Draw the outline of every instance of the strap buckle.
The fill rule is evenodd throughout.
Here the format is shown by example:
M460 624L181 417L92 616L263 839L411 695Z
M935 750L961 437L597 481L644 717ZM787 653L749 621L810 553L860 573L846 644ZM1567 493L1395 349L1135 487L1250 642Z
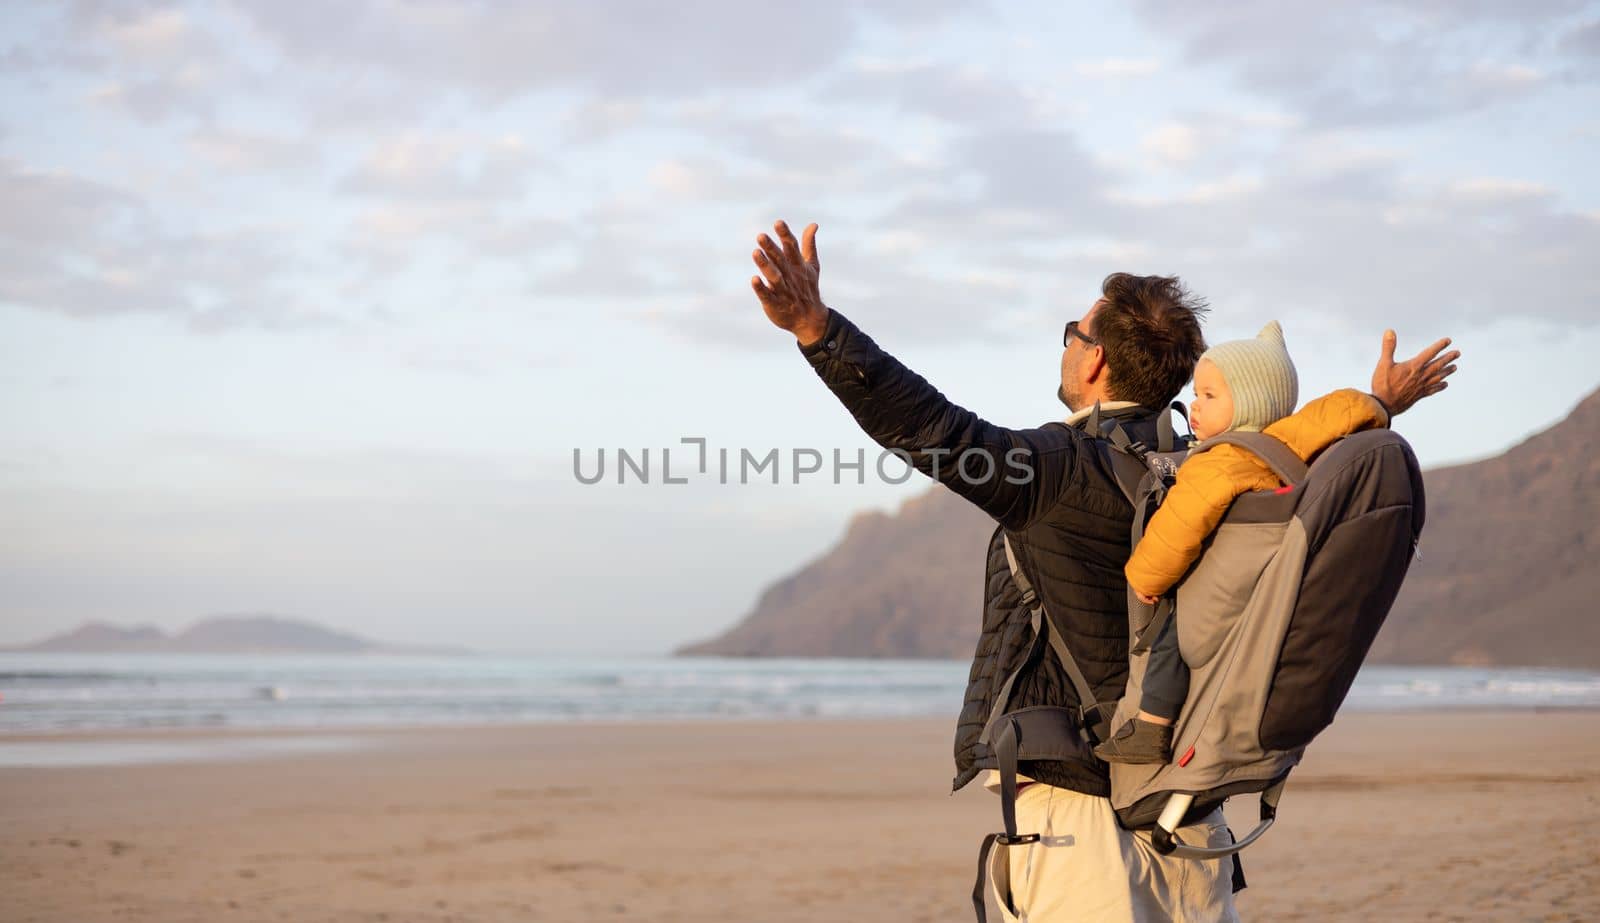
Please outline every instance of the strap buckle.
M1019 834L1013 835L1002 833L995 835L995 842L1000 845L1007 846L1024 845L1037 842L1041 839L1041 835L1036 833L1030 834Z

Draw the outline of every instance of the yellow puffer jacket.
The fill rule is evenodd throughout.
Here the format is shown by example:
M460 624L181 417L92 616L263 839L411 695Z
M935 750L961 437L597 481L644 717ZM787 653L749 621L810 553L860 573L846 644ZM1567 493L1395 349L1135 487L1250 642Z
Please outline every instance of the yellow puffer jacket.
M1126 580L1135 591L1148 596L1160 596L1181 579L1201 553L1202 544L1219 523L1235 498L1246 491L1275 489L1283 484L1267 465L1255 455L1234 445L1220 445L1185 462L1180 468L1175 482L1125 567ZM1339 438L1367 429L1388 426L1388 414L1374 396L1349 388L1318 398L1294 414L1274 422L1263 431L1281 440L1307 464Z

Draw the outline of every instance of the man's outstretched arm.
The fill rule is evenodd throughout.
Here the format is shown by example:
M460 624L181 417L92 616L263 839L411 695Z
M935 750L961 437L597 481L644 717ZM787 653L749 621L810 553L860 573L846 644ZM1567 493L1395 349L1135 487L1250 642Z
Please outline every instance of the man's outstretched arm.
M1079 438L1063 426L1014 431L994 425L948 400L934 387L882 349L842 315L827 308L820 296L820 266L815 245L816 224L806 227L798 243L784 221L774 225L776 239L762 234L752 257L761 273L750 280L769 321L793 334L803 355L870 437L885 448L902 452L916 469L937 479L1010 529L1023 528L1057 498L1072 468Z

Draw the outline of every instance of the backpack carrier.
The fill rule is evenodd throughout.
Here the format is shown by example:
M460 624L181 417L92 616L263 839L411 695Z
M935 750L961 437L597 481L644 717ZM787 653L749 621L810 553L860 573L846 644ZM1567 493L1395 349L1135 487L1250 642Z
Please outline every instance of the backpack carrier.
M1102 434L1106 460L1135 511L1131 539L1136 545L1186 457L1228 443L1261 457L1287 486L1238 496L1183 581L1152 607L1129 591L1130 670L1124 695L1116 704L1098 702L1006 542L1012 575L1031 613L1035 648L1002 687L982 735L997 757L1005 831L984 839L973 897L980 923L986 919L982 890L991 849L1038 842L1038 834L1018 834L1015 817L1018 759L1067 759L1103 766L1088 748L1138 713L1150 647L1177 610L1178 647L1191 672L1188 696L1174 726L1173 763L1110 765L1111 803L1122 827L1148 831L1156 851L1196 860L1229 857L1257 840L1272 825L1287 777L1312 739L1331 723L1396 596L1414 554L1424 520L1424 491L1419 466L1406 440L1387 428L1356 433L1329 446L1309 468L1285 445L1265 433L1225 433L1193 447L1173 436L1169 416L1164 413L1156 447L1132 441L1115 420L1100 422L1097 407L1085 428ZM1260 821L1250 833L1226 848L1185 845L1174 835L1177 828L1206 816L1232 795L1260 793ZM1047 648L1058 657L1083 702L1078 709L1039 707L1006 712L1015 681ZM1009 895L1008 882L996 882L1001 896Z

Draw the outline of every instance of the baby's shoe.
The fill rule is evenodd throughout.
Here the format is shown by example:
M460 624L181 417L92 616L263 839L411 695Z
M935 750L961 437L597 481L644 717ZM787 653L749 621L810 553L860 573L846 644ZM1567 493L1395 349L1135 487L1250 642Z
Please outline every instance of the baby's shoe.
M1104 761L1127 764L1164 763L1170 761L1173 733L1173 728L1135 718L1128 721L1108 739L1094 748L1096 755Z

